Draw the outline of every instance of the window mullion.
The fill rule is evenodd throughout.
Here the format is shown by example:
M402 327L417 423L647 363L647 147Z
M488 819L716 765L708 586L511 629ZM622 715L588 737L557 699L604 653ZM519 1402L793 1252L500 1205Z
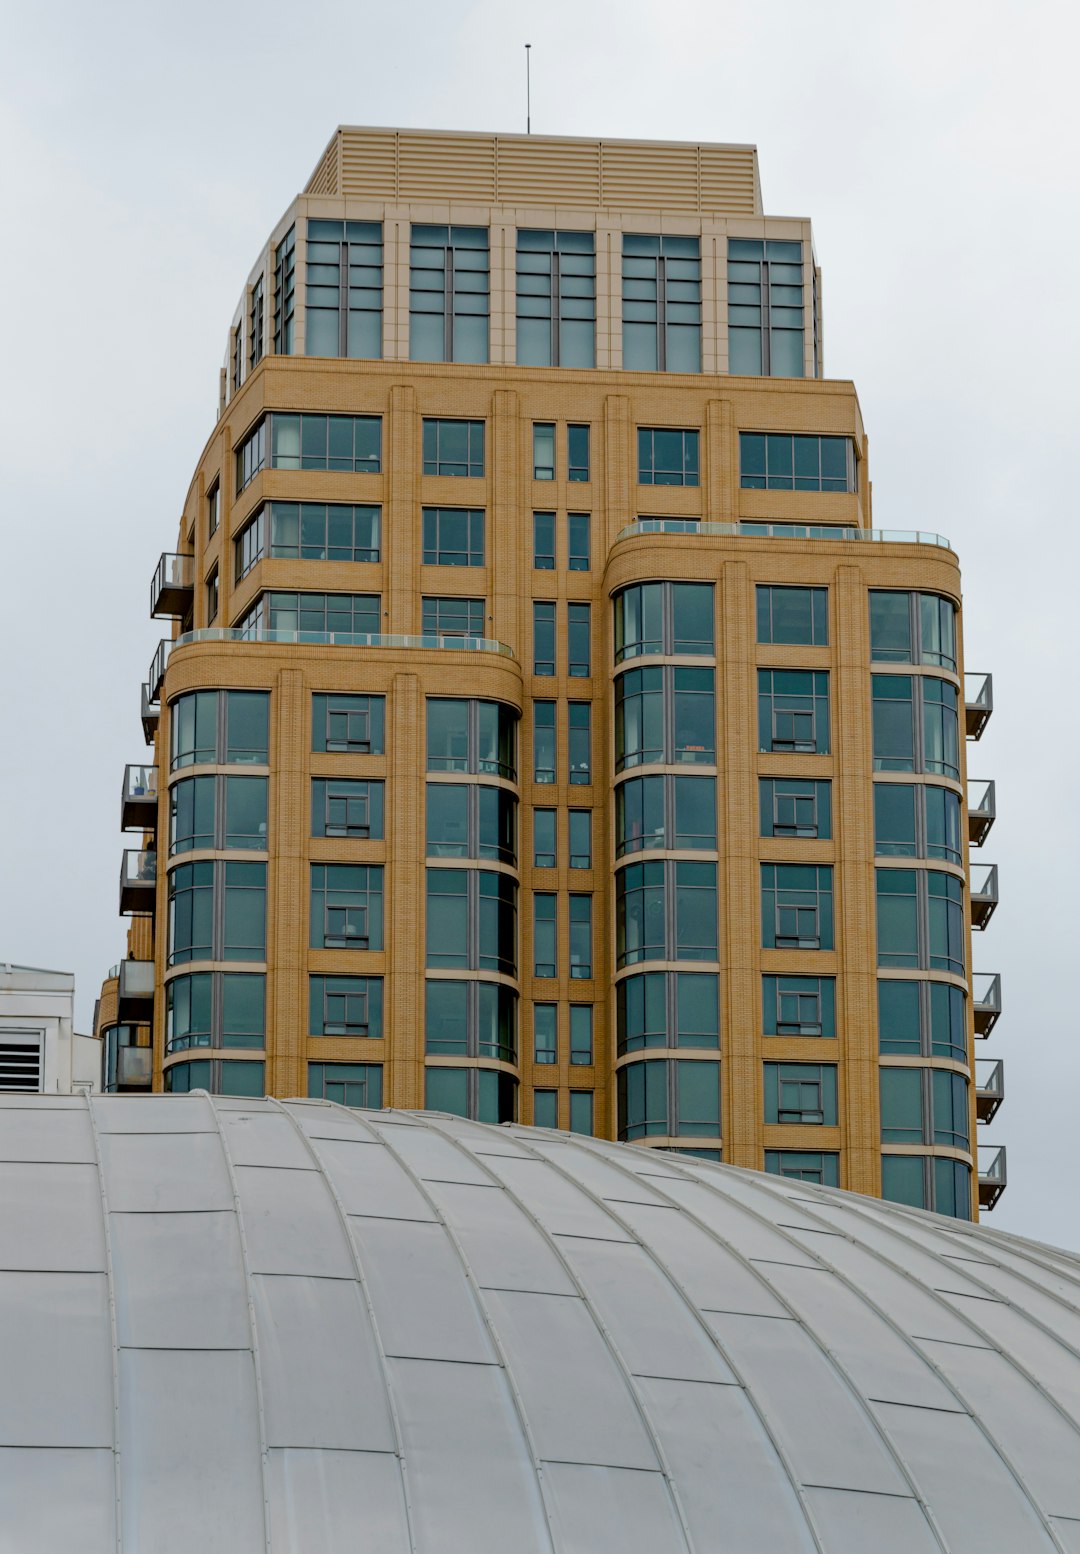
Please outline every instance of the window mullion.
M339 356L343 357L347 355L349 248L348 239L343 239L339 248L339 299L338 303L339 319Z
M212 864L212 912L211 935L211 958L216 960L224 958L223 944L224 940L224 862L216 859Z
M918 1012L919 1014L920 1056L930 1056L932 1052L931 1011L931 984L924 980L918 984L919 990Z
M771 375L771 341L770 284L769 261L763 258L760 269L761 329L762 375Z
M466 984L466 1055L470 1057L477 1057L479 1045L478 1040L478 983L471 981Z
M560 365L561 301L561 276L559 254L557 248L552 251L550 276L551 318L551 364L554 368Z
M919 963L920 968L929 968L930 958L928 908L928 877L926 869L916 869L917 935Z
M664 257L661 255L656 258L657 296L657 370L662 371L666 370L666 266Z
M678 1046L678 1018L677 977L665 971L665 1007L667 1030L667 1039L666 1046L670 1049Z
M680 1136L680 1120L678 1109L677 1066L675 1061L668 1059L665 1063L666 1070L668 1111L667 1116L667 1131L669 1136Z
M670 775L664 775L661 779L663 786L662 790L663 802L662 808L664 829L664 847L673 847L676 834L675 801L674 781Z
M671 666L663 666L661 686L662 692L662 720L663 742L662 760L666 763L673 761L674 737L674 692L673 671Z
M454 288L454 250L449 242L445 251L444 280L444 361L453 362L453 310Z
M467 831L466 842L469 858L479 858L479 784L470 784L467 788Z
M663 860L664 911L665 934L664 955L665 960L675 960L676 937L675 932L675 866L673 860Z
M478 970L479 910L479 877L477 869L467 869L467 891L466 900L467 922L466 969Z

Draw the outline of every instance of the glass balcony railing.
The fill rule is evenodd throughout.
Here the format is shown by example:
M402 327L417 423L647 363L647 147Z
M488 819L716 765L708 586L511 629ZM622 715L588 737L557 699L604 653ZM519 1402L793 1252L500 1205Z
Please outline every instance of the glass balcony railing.
M974 973L972 979L974 1024L976 1037L983 1038L989 1036L1001 1013L1002 1006L1001 979L1000 973Z
M973 740L980 739L993 712L993 698L992 675L988 673L972 673L964 675L965 729L967 737Z
M107 971L104 980L110 980L118 978L120 973L121 963L116 963Z
M162 639L159 644L151 663L148 675L147 688L149 699L154 702L158 700L165 673L168 658L173 645L170 640Z
M975 846L982 846L996 818L996 795L995 782L991 780L981 780L968 778L968 824L969 842Z
M157 852L149 850L124 850L120 875L120 909L121 914L153 912L156 904Z
M977 1060L975 1066L975 1084L976 1110L978 1121L985 1124L992 1120L1004 1098L1004 1078L1003 1061L999 1059L993 1060Z
M129 1046L118 1048L116 1055L116 1085L118 1089L150 1089L152 1073L152 1051L150 1047Z
M978 1149L978 1180L980 1208L991 1211L1007 1186L1006 1159L1006 1146L992 1146Z
M148 745L152 744L160 721L160 705L156 694L151 695L149 685L144 682L141 688L141 722L145 740Z
M152 580L150 613L152 617L173 617L185 615L192 602L194 583L194 558L190 555L163 553L160 558Z
M140 829L144 830L153 829L156 823L157 803L157 769L153 766L127 764L124 771L121 807L121 830Z
M117 1017L119 1021L145 1022L149 1019L154 999L154 962L149 960L126 959L119 964L118 977L118 1010Z
M996 864L977 864L971 866L970 879L971 920L973 929L982 930L986 928L998 903L998 868Z
M443 634L409 635L399 634L320 632L266 628L239 629L210 627L184 633L173 643L162 645L175 648L199 642L242 642L347 646L383 649L415 649L483 652L513 658L512 649L497 640L465 635Z
M761 522L719 523L677 518L641 518L623 528L617 538L621 540L649 534L694 534L706 537L748 537L784 539L916 544L952 549L947 538L931 531L862 529L857 527L794 524Z

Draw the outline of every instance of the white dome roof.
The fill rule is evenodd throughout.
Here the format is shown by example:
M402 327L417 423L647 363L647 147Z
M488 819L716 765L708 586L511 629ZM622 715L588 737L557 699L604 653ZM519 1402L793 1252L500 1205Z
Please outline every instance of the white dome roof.
M215 1098L188 1096L0 1099L0 1549L29 1554L263 1554L822 1554L1080 1554L1080 1259L1029 1241L853 1195L683 1157L524 1127L492 1127L434 1114L348 1111L328 1104Z

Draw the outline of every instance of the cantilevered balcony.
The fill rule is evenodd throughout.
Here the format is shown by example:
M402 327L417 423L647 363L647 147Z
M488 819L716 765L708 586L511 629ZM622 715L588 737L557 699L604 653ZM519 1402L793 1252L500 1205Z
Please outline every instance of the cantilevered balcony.
M119 1022L148 1023L152 1017L154 998L154 961L127 959L119 963L117 1002L117 1018Z
M162 639L159 644L151 663L148 675L147 688L149 699L154 702L158 700L165 673L168 657L173 644L170 640Z
M971 673L964 676L965 730L967 737L973 740L980 739L990 718L993 708L992 675L988 673Z
M992 1146L979 1149L978 1182L980 1207L988 1211L992 1210L1007 1185L1005 1146Z
M970 892L972 928L981 930L986 928L998 903L998 868L996 864L977 864L971 866L970 879Z
M158 795L157 790L157 769L153 766L127 764L125 768L122 790L121 815L121 830L155 830L156 824Z
M971 845L982 847L996 817L996 795L994 780L980 780L968 778L968 832Z
M156 900L157 851L124 850L120 872L119 909L121 914L154 912Z
M986 1124L992 1121L1004 1098L1003 1060L998 1059L993 1060L977 1060L975 1066L975 1085L976 1111L978 1122Z
M156 695L151 695L149 685L144 682L141 688L141 719L144 736L147 744L152 744L158 728L160 719L160 705Z
M1001 1013L1001 980L1000 973L974 973L972 978L973 986L973 1007L975 1036L981 1038L988 1037Z
M160 558L152 580L150 613L152 617L181 617L187 614L193 600L194 576L194 558L190 555L163 553Z

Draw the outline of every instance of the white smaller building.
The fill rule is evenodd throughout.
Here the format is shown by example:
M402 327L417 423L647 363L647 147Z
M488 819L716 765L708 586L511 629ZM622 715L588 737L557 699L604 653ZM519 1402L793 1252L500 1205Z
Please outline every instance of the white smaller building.
M0 962L0 1092L11 1091L67 1095L79 1090L98 1092L101 1086L101 1044L98 1039L74 1032L74 975Z

